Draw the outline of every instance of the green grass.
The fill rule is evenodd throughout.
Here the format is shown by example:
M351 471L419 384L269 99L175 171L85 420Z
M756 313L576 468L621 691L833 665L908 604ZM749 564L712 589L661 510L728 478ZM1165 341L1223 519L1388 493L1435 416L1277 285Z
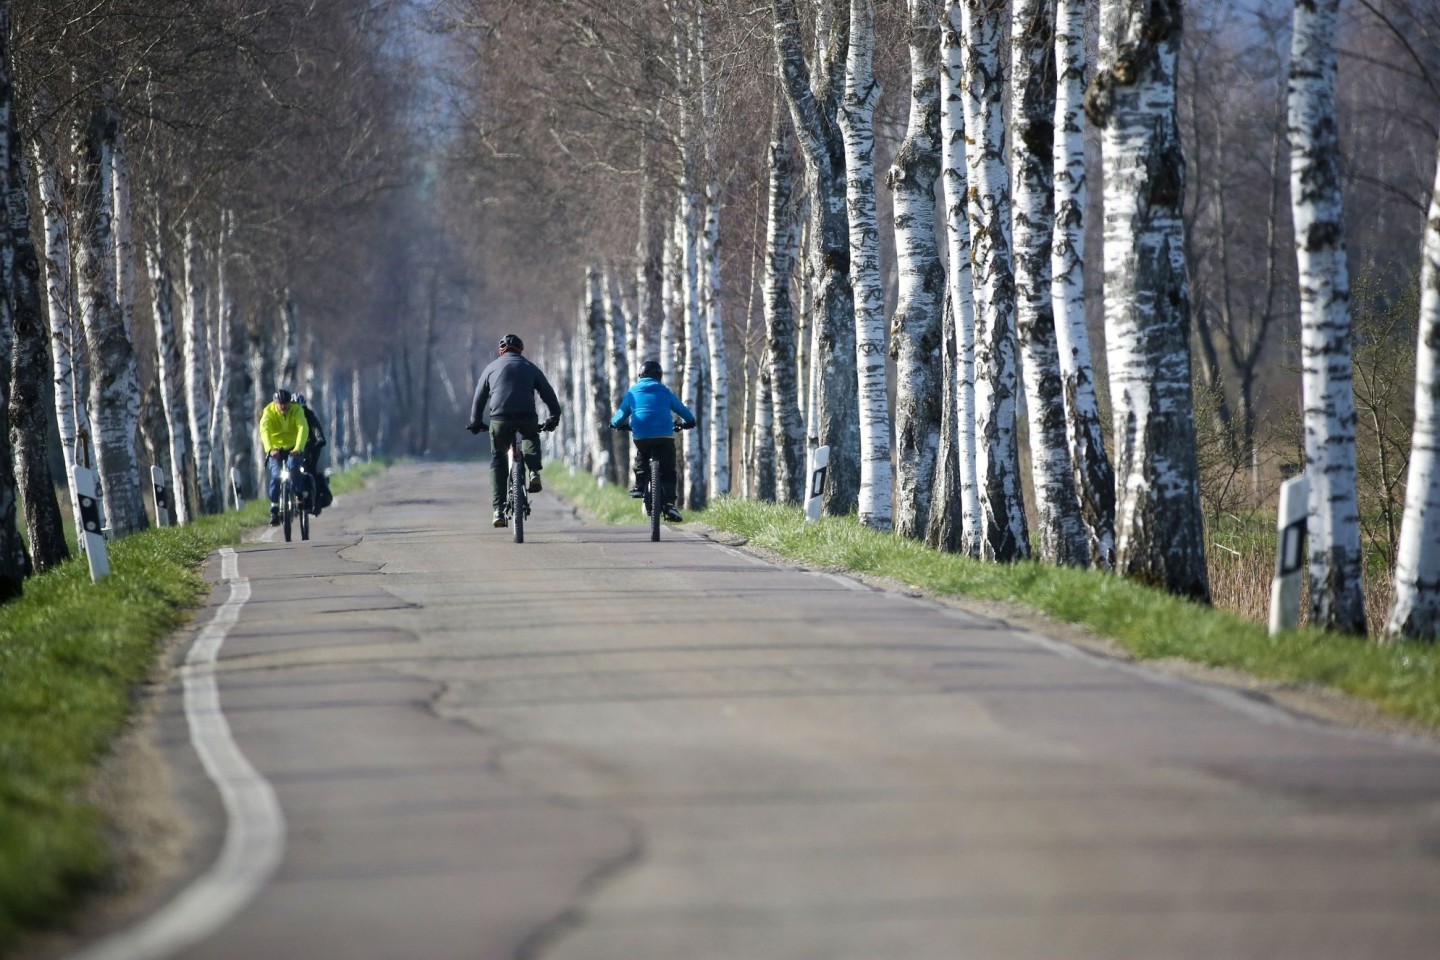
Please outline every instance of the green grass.
M688 518L746 538L751 544L809 565L848 570L897 580L942 595L1013 603L1111 639L1138 658L1179 658L1211 666L1231 668L1268 680L1321 685L1369 700L1385 711L1440 731L1440 647L1422 644L1377 645L1362 639L1308 630L1293 631L1271 638L1264 625L1102 573L1030 563L999 565L939 552L920 543L865 529L852 518L826 518L816 524L804 524L800 509L724 498ZM556 475L552 486L608 523L642 523L643 511L618 487L597 488L592 478Z
M268 503L253 501L242 511L202 518L187 527L149 530L110 544L111 576L92 585L83 557L26 582L24 597L0 608L0 955L24 932L60 921L83 893L105 883L110 864L100 813L84 799L84 788L136 707L134 692L154 667L161 640L184 621L207 588L197 569L217 547L238 542L244 531L265 522ZM383 467L375 463L334 476L331 487L337 494L360 486Z

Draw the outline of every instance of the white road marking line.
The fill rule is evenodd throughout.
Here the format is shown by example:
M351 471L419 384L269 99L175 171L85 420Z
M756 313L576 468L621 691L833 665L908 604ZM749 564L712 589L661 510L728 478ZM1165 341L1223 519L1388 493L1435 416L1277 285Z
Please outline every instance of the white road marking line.
M221 795L228 821L222 852L213 866L160 910L135 926L74 955L71 960L160 960L204 939L232 919L252 900L282 861L286 832L285 820L271 784L254 769L235 742L221 707L214 670L220 648L252 593L249 580L238 575L238 556L229 548L222 548L222 579L230 583L230 596L194 641L182 670L185 711L194 748Z

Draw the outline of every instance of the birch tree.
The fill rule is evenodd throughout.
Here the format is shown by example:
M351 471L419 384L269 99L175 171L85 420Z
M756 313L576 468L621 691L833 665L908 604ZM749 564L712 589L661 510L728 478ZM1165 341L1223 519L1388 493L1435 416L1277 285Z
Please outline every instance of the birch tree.
M80 240L76 257L80 291L80 311L90 363L90 407L93 412L94 443L105 511L114 535L119 537L148 527L141 485L135 440L138 427L140 394L136 356L116 295L114 241L112 233L112 151L119 127L118 113L111 103L102 100L91 109L84 135L78 182Z
M880 276L879 239L875 192L873 117L880 90L873 71L874 11L872 0L851 0L849 41L845 85L839 120L845 145L845 163L850 243L850 277L855 299L856 359L859 395L861 458L859 520L866 526L889 531L893 520L890 424L886 354L884 287Z
M185 367L176 333L174 315L175 289L164 242L167 234L159 213L158 199L152 197L153 216L150 235L145 245L147 269L152 289L156 352L156 370L161 408L167 428L172 497L175 506L176 522L183 525L191 521L185 468L189 461L189 420L185 404Z
M768 367L775 435L775 479L776 501L792 505L802 501L805 490L804 464L805 428L799 404L796 326L790 289L795 267L795 230L793 204L794 165L791 144L791 126L788 114L776 109L770 144L763 309L766 327L765 363Z
M1108 569L1114 566L1115 477L1104 445L1086 320L1083 275L1087 190L1083 101L1086 80L1085 11L1087 0L1056 0L1055 54L1057 75L1054 129L1054 222L1051 252L1051 292L1070 453L1081 516L1088 536L1092 564Z
M222 513L223 503L217 483L211 443L210 424L211 409L208 346L208 288L205 258L193 220L187 220L185 226L184 275L185 295L182 313L185 374L186 409L190 433L190 446L194 453L194 476L198 498L197 509L202 514Z
M962 28L964 0L945 0L941 39L941 119L943 183L946 211L946 232L949 269L947 276L948 317L955 339L954 401L955 483L952 489L959 502L959 541L954 548L970 557L981 557L984 526L979 500L975 406L975 322L970 231L968 216L968 166L965 128L964 47ZM942 440L950 436L942 427Z
M1440 634L1440 156L1437 156L1435 185L1432 191L1422 249L1420 314L1417 356L1415 421L1403 519L1394 581L1395 595L1385 629L1386 639L1424 639L1432 641Z
M704 228L702 245L704 250L703 309L705 320L705 343L707 352L709 416L704 428L707 432L708 492L711 497L729 495L731 488L730 463L729 387L726 335L722 295L720 218L722 208L721 189L717 156L718 120L708 38L708 17L702 4L697 11L696 46L705 170Z
M977 480L982 519L981 552L984 558L1007 563L1030 556L1028 528L1023 504L1016 428L1018 379L1015 322L1015 285L1010 256L1010 200L1004 138L1004 83L1000 53L1006 14L1004 0L962 0L965 129L969 139L966 157L969 179L968 213L972 232L973 287L976 310L976 361L975 416L977 436Z
M1086 99L1087 116L1101 128L1105 175L1104 202L1105 319L1114 424L1117 498L1117 572L1203 602L1209 598L1195 447L1189 342L1189 313L1183 245L1184 160L1178 136L1175 95L1176 63L1181 34L1181 0L1105 0L1102 9L1099 69Z
M942 311L945 300L945 277L935 237L935 184L941 173L939 63L940 42L939 0L907 0L907 28L911 70L908 130L890 168L886 182L892 192L900 293L891 325L890 354L896 361L895 415L896 455L895 530L902 536L918 539L925 537L932 505L941 434L943 386Z
M607 327L609 396L616 408L630 387L630 371L626 346L626 322L620 300L616 290L614 276L607 270L602 275L603 303ZM614 470L617 477L625 478L629 471L629 451L621 436L614 445L613 454L616 459Z
M612 483L619 480L612 446L614 433L608 426L608 416L612 410L607 371L610 346L600 271L592 266L587 272L586 328L587 335L586 352L589 384L587 384L588 444L594 452L592 467L595 476Z
M1349 632L1364 632L1363 560L1356 487L1355 412L1352 383L1350 297L1342 214L1340 153L1335 118L1336 35L1339 0L1299 0L1295 7L1289 83L1289 118L1292 206L1300 283L1302 379L1306 472L1309 479L1308 547L1310 620L1316 625Z
M1090 550L1080 516L1067 439L1065 408L1051 292L1052 235L1055 219L1053 152L1056 85L1054 38L1055 0L1014 0L1011 25L1011 134L1016 147L1013 177L1014 270L1017 294L1016 324L1026 392L1030 450L1041 558L1061 565L1088 565Z
M830 465L823 503L827 514L846 515L858 502L861 459L857 391L854 296L849 274L849 245L844 144L836 120L842 94L850 19L841 0L822 0L817 5L817 53L813 67L804 54L795 0L772 0L776 50L782 84L805 161L807 192L810 198L809 263L815 271L813 298L816 315L812 360L817 372L810 380L815 396L813 437L830 448Z

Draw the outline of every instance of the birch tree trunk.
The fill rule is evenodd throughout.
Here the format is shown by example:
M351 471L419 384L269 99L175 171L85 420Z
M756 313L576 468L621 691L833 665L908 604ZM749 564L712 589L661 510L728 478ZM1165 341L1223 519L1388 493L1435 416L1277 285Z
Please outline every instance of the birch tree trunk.
M1421 296L1417 358L1415 420L1395 578L1395 595L1385 629L1386 640L1423 639L1433 642L1440 633L1440 156L1437 156L1436 173L1424 236L1420 282Z
M241 497L253 500L258 494L258 478L254 475L252 466L255 461L255 427L258 422L258 413L254 405L253 373L246 361L246 329L236 316L234 285L231 281L231 258L229 253L234 237L233 213L226 213L221 268L221 291L222 331L226 337L220 342L227 357L221 368L225 371L224 397L225 409L222 426L228 465L241 470ZM326 391L332 410L327 424L340 433L333 375L330 382L333 389ZM343 448L337 441L334 462L343 469L345 460ZM227 482L223 475L220 482Z
M799 504L804 496L805 427L799 405L796 327L790 289L795 267L795 233L793 203L793 166L789 115L776 111L769 151L769 177L764 286L764 312L766 327L765 360L773 405L772 421L775 428L775 500L787 504Z
M7 297L0 296L0 605L23 595L24 583L31 567L18 520L19 497L13 465L10 425L10 376L13 329L11 309ZM8 51L10 33L8 4L0 1L0 149L8 148L9 132L15 121L13 106L13 82L10 75ZM8 237L2 237L0 243L0 279L8 285L13 267L14 253ZM2 174L5 182L0 182L0 203L8 203L16 185L10 182L7 174Z
M1175 90L1176 65L1181 33L1181 0L1106 0L1102 10L1099 70L1086 99L1087 114L1102 130L1105 214L1104 237L1106 333L1114 426L1117 497L1117 572L1202 602L1209 599L1196 456L1189 344L1189 299L1183 248L1184 160L1178 136Z
M212 386L212 405L209 430L221 501L229 503L226 492L229 488L229 469L232 464L233 444L228 427L232 375L231 334L233 323L233 305L227 259L230 251L230 212L222 210L215 248L216 289L214 299L215 312L212 363L215 374ZM311 386L308 399L313 409L322 410L317 384Z
M1013 178L1013 225L1018 337L1026 392L1030 451L1041 559L1061 565L1088 566L1090 547L1080 516L1067 436L1067 425L1051 294L1051 255L1055 213L1053 156L1056 83L1054 42L1055 0L1014 0L1011 21L1011 134L1016 145Z
M111 208L113 147L120 123L115 109L109 102L97 104L92 110L85 131L78 186L81 242L77 251L77 271L80 287L81 320L84 328L90 366L90 407L93 411L94 443L104 505L113 535L119 538L148 527L136 453L140 397L136 357L116 296L115 260Z
M858 515L862 524L880 530L892 529L893 505L884 290L880 272L878 220L875 193L873 114L881 91L872 66L875 40L873 0L851 0L845 92L838 118L844 141L850 247L850 278L855 301L856 361L858 382L861 468Z
M0 207L5 213L5 228L9 236L8 288L14 339L9 418L14 457L34 567L37 572L49 571L70 557L49 459L49 412L44 392L49 366L47 324L43 313L39 259L31 234L28 174L13 99L13 84L8 76L0 76L0 102L9 122L0 124L0 135L5 136L6 196ZM0 71L9 71L8 24L0 22Z
M682 307L681 298L683 287L683 269L679 245L676 241L678 218L664 232L662 247L661 301L662 307L658 337L657 357L667 377L673 381L680 368L676 363L675 350L676 332Z
M660 340L663 312L666 308L664 297L664 262L663 245L657 245L654 227L651 218L655 190L648 139L642 157L642 188L641 192L639 234L636 250L636 263L637 323L635 353L636 360L642 364L648 359L659 358L662 365L668 362L660 348Z
M676 339L684 342L684 373L682 401L698 415L703 409L703 400L705 344L701 328L702 312L700 305L697 206L691 174L686 174L682 181L684 287L682 296L684 327L683 336ZM701 509L706 503L705 443L702 428L683 433L684 457L684 498L687 509ZM686 159L681 162L687 170L693 171L693 160Z
M757 385L754 418L754 447L753 451L752 494L755 499L767 502L775 502L777 490L776 479L777 448L774 416L775 404L773 393L771 373L772 367L767 356L761 356L757 370Z
M609 344L608 365L609 396L617 408L631 385L626 340L626 322L620 299L616 294L614 277L607 269L602 277L604 310ZM616 477L624 480L629 474L629 450L624 437L617 437L613 444L614 470Z
M1058 80L1055 108L1054 175L1055 210L1051 257L1051 292L1067 422L1067 435L1081 518L1088 536L1092 564L1109 570L1114 567L1115 479L1103 439L1086 318L1083 276L1085 230L1084 215L1087 193L1083 100L1086 81L1085 13L1087 0L1057 0L1055 43Z
M182 313L185 369L186 408L190 430L191 448L194 452L195 480L198 498L197 511L203 515L223 512L223 503L218 490L210 436L210 391L208 348L208 288L204 256L193 221L187 221L185 227L185 299Z
M283 350L280 361L277 386L294 391L297 383L299 359L299 336L296 305L287 288L282 297L280 313Z
M942 333L946 279L935 237L935 188L941 165L939 80L940 0L908 0L908 41L911 65L909 127L886 179L893 196L896 251L900 294L891 326L890 354L896 361L895 415L896 457L895 529L899 535L914 539L925 538L932 506L941 436L943 384Z
M247 325L246 334L247 346L246 353L252 381L252 411L261 411L268 404L273 382L273 368L271 362L271 354L257 316ZM257 442L251 462L251 469L263 489L267 472L265 452L261 444ZM255 413L250 419L251 438L259 439L258 426L259 413ZM352 446L352 450L363 458L364 452L362 448Z
M184 525L191 521L185 467L189 460L189 430L184 391L184 366L175 332L173 305L175 296L174 285L164 244L165 231L157 211L152 222L152 235L146 245L146 260L153 296L157 361L156 366L160 403L167 429L172 493L177 524ZM158 198L152 198L152 209L158 210Z
M1300 0L1295 7L1289 86L1289 128L1291 148L1291 192L1300 286L1302 375L1306 469L1309 480L1308 550L1310 622L1328 629L1364 633L1363 568L1356 483L1355 412L1352 382L1350 297L1342 214L1340 155L1335 117L1336 32L1340 0Z
M830 447L830 465L823 502L826 514L845 515L858 505L861 457L857 387L854 295L850 280L850 257L844 143L837 122L849 42L849 18L844 0L819 0L817 34L819 49L813 75L802 48L796 0L772 0L777 56L782 83L806 166L806 186L810 199L809 251L806 258L816 272L814 295L816 311L811 360L815 371L810 381L815 398L813 408L815 441Z
M969 184L968 212L972 231L973 292L976 309L976 358L975 418L977 435L977 480L982 523L981 556L1002 563L1030 557L1030 547L1023 501L1017 435L1017 349L1015 325L1015 287L1010 255L1010 201L1004 138L1004 83L1000 54L1006 13L1004 0L962 0L965 127L969 140L966 156Z
M708 43L708 17L702 4L697 15L697 51L705 173L703 308L705 319L705 342L707 350L709 415L704 427L708 434L707 462L708 470L708 497L727 496L731 491L731 468L728 364L721 281L721 187L716 153L719 134Z
M112 216L115 265L114 270L116 286L115 295L123 326L128 336L133 336L133 326L135 294L135 262L132 236L133 221L129 167L123 128L117 123L112 153Z
M952 548L974 558L981 557L984 525L979 499L975 413L975 322L970 231L968 216L968 181L965 125L964 48L962 37L962 0L946 0L941 39L941 95L944 106L941 115L943 184L946 207L946 231L949 266L947 277L948 309L946 318L955 333L954 399L956 479L953 489L959 500L960 541ZM937 545L946 541L941 530L936 536Z
M57 426L64 459L72 516L78 528L79 519L74 480L77 445L77 406L82 402L76 391L74 364L78 308L73 281L68 218L53 128L43 126L38 123L33 143L44 222L46 279L46 302L49 324L54 402ZM43 90L36 96L35 113L37 118L50 113L50 100Z
M934 487L925 536L926 542L936 549L952 553L962 552L964 544L964 518L962 510L958 410L958 394L960 382L959 352L956 331L955 311L948 293L942 315L942 417Z
M607 358L610 352L610 342L600 272L591 266L587 271L587 309L586 313L588 384L587 394L588 430L588 444L593 452L592 468L596 477L614 484L618 479L612 443L613 432L608 426L608 417L611 410Z

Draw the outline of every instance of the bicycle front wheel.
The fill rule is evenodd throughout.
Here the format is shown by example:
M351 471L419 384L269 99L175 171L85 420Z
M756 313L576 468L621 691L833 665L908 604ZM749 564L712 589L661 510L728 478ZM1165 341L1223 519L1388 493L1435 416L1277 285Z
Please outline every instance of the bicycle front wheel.
M282 526L284 539L287 543L292 541L293 507L293 491L289 480L282 482L281 491Z
M511 466L511 480L510 499L513 506L512 524L513 540L517 543L524 543L524 523L526 510L525 471L522 461L516 455Z

